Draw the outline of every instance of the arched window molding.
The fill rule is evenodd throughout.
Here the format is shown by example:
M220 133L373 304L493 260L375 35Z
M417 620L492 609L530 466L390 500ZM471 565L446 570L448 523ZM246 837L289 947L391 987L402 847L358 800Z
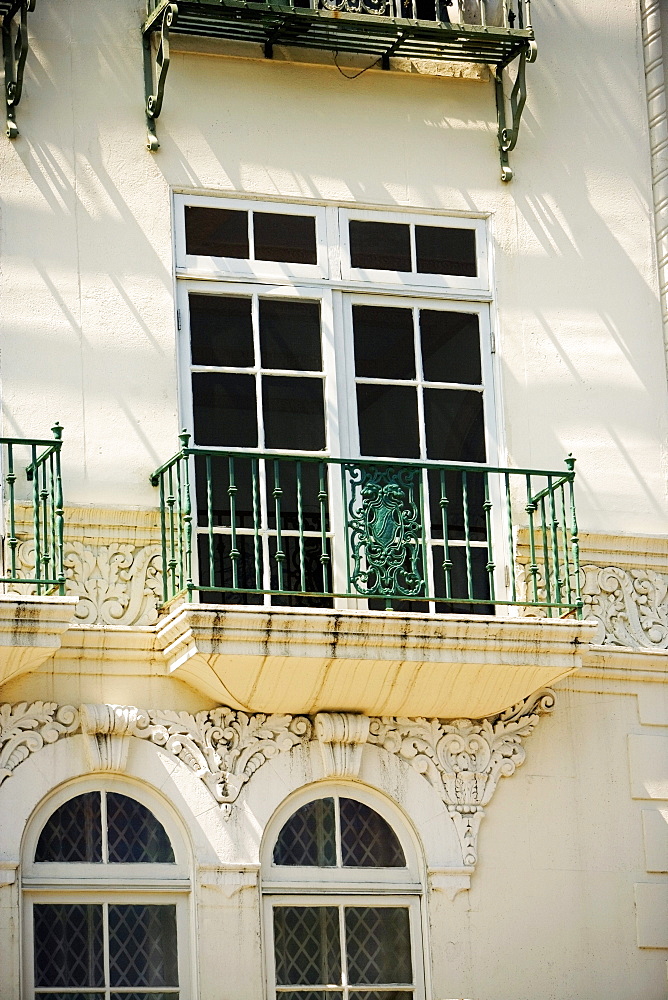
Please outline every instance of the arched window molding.
M358 989L350 988L349 971L354 968L349 921L386 921L397 924L399 937L406 946L404 927L410 939L410 946L404 954L404 980L406 955L410 957L410 983L401 981L381 995L388 1000L423 1000L425 993L427 926L424 896L425 866L417 835L400 809L384 796L359 783L326 781L308 785L287 797L267 823L261 846L261 883L263 902L263 936L265 948L268 1000L295 1000L301 993L291 991L288 984L276 980L281 978L278 937L283 920L303 920L306 934L312 921L326 916L329 929L326 933L336 939L332 948L341 952L340 969L330 970L331 984L340 983L341 989L326 993L334 1000L352 1000L356 997L375 996L373 980L365 987L357 981ZM274 848L283 827L297 811L314 800L334 800L336 813L337 864L300 866L277 864L274 859ZM340 848L341 834L338 804L339 799L353 799L373 810L388 824L400 845L406 864L383 867L343 866ZM317 988L312 995L321 996Z
M63 784L44 799L34 811L26 828L21 851L21 889L23 940L23 999L49 997L49 989L40 990L35 982L35 917L48 921L49 911L36 912L35 907L55 906L53 914L81 914L74 907L94 907L93 920L99 924L100 936L96 946L100 950L103 978L89 985L101 987L88 992L92 1000L118 1000L114 985L130 985L134 983L114 984L110 975L110 946L113 919L120 922L139 915L147 919L163 919L168 941L174 928L177 942L176 974L171 985L141 987L138 994L147 1000L195 1000L196 989L190 929L193 925L192 856L182 825L162 797L139 783L125 777L106 775L93 775ZM100 792L119 793L143 805L165 830L173 852L174 862L90 862L34 861L41 832L60 807L80 795ZM56 995L70 998L80 994L64 988ZM106 817L103 804L102 821Z

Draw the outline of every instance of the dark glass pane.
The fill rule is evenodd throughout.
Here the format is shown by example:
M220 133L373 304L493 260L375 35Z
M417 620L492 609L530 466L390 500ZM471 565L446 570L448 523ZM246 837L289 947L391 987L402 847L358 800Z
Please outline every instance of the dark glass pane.
M260 328L261 362L263 368L311 371L322 371L320 335L320 307L318 302L260 299Z
M478 318L477 314L455 313L432 310L421 310L420 319L423 371L425 380L460 383L478 384L482 383Z
M458 462L484 463L486 459L482 394L466 390L434 389L424 389L424 404L428 459Z
M488 601L490 596L489 577L487 566L488 553L487 548L475 547L470 548L471 570L471 598L484 602ZM450 546L449 550L450 572L450 598L468 598L468 578L465 546ZM494 615L494 606L486 603L476 604L460 604L455 600L435 604L437 613L446 614L471 614ZM435 545L433 551L435 595L438 599L446 596L444 567L444 551L441 546Z
M325 431L323 385L322 379L275 376L263 376L262 383L265 441L266 448L308 451L319 451L325 449Z
M235 447L257 447L258 442L255 379L253 375L194 372L192 377L194 425L194 440L196 444Z
M145 806L130 797L117 793L107 792L108 859L110 863L174 863L174 856L170 841L163 826Z
M412 984L412 975L409 914L407 907L345 907L346 947L348 958L348 977L350 985L375 984Z
M410 229L407 224L376 222L350 221L349 227L351 258L351 265L355 267L407 272L411 272Z
M464 539L468 520L468 535L470 540L481 541L486 540L485 489L485 472L467 470L465 474L460 471L443 469L428 473L431 532L433 538L442 538L445 524L449 539Z
M405 857L397 837L385 819L368 806L356 800L341 797L340 804L341 844L343 865L349 867L405 867Z
M281 542L281 550L285 558L281 559L283 581L279 581L278 561L276 557L277 547L277 539L273 536L269 538L269 552L271 575L271 589L287 591L296 595L305 592L311 594L330 593L332 588L331 553L329 543L325 544L325 555L329 558L323 573L322 544L321 539L305 537L303 541L303 552L300 553L299 537L283 535ZM332 607L332 599L328 597L308 596L309 597L289 596L283 595L272 596L272 604L282 606L307 607Z
M142 991L129 993L125 992L121 993L110 993L110 1000L179 1000L180 993L176 992L157 992L153 991L149 992Z
M417 261L417 271L421 273L447 274L476 277L477 273L475 230L424 226L417 225L415 229Z
M51 1000L105 1000L105 995L102 993L90 993L70 992L72 991L53 993L54 992L44 993L40 991L36 991L36 997L47 997ZM111 1000L116 999L112 996Z
M212 526L231 527L232 496L234 496L235 522L237 528L254 528L254 509L257 509L259 518L259 460L241 455L231 456L223 455L199 456L195 457L195 476L198 516L198 526L208 526L210 516Z
M249 258L248 232L248 216L247 211L185 206L186 253L195 255L240 258Z
M232 590L233 585L242 590L259 590L263 588L261 543L258 544L258 560L256 573L255 541L252 535L236 535L236 584L233 575L233 562L231 556L232 544L230 534L213 534L211 553L208 534L199 533L197 537L199 568L199 579L202 586L212 586L220 589L213 592L201 592L200 598L203 603L232 604L263 604L263 595L239 593Z
M178 986L178 973L176 923L176 909L175 905L109 904L109 942L110 984L115 987L151 987Z
M189 298L192 364L196 365L236 367L252 367L254 363L253 336L250 299L227 296L195 295L190 294Z
M315 799L299 809L287 820L277 839L273 854L273 861L275 865L336 867L335 821L334 804L333 798Z
M284 1000L342 1000L343 996L343 992L321 991L305 991L277 990L277 996Z
M75 904L35 904L33 908L34 938L35 986L40 987L66 987L71 988L104 986L103 953L103 918L101 905Z
M55 811L44 826L39 838L35 855L35 862L102 862L102 840L100 802L100 792L96 791L82 794L70 799Z
M275 906L274 911L274 938L277 985L333 985L341 983L341 968L338 911L336 907Z
M311 264L317 264L315 216L296 216L284 214L253 212L254 236L254 251L256 260L262 260Z
M350 1000L413 1000L414 995L413 991L401 990L393 990L389 991L385 990L363 991L354 990L349 992Z
M355 305L353 309L353 320L356 376L361 377L396 379L415 379L415 356L413 314L411 309Z
M361 454L365 456L418 458L420 454L417 403L417 389L411 386L402 386L367 384L357 384L358 418Z

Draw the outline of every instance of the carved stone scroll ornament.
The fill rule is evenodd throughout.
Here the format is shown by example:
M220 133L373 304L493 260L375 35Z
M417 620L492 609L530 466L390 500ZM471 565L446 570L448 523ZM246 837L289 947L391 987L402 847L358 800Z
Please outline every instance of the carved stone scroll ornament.
M668 649L668 577L649 569L624 569L613 566L603 567L591 564L582 566L584 611L597 619L601 626L601 637L597 640L605 644L653 649Z
M226 817L249 779L268 759L316 739L320 744L327 776L356 777L366 742L401 757L427 779L448 808L460 839L464 864L472 869L477 859L477 837L480 823L500 777L512 775L525 759L524 740L534 729L541 715L553 710L556 695L547 688L498 715L481 721L374 718L348 713L319 713L312 721L304 716L248 714L223 707L196 714L108 705L83 705L80 709L41 702L0 707L0 784L31 754L62 737L80 733L87 737L90 766L95 770L119 770L124 767L129 737L148 740L179 759L206 784Z

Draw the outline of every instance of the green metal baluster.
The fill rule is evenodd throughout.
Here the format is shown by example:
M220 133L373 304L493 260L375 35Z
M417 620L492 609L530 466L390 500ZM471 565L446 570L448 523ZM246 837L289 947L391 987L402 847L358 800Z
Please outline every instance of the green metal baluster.
M49 523L48 512L48 505L49 491L47 487L47 462L45 456L40 464L38 475L41 479L40 493L41 509L40 518L41 522L43 543L42 552L43 576L44 580L48 581L51 575L49 571L50 569L51 558L48 527Z
M49 527L50 547L53 557L52 567L53 571L53 578L58 584L58 549L55 524L55 453L53 450L49 455Z
M570 561L568 546L565 491L563 482L559 485L560 496L561 522L560 526L561 530L565 579L567 590L567 601L570 606L573 602Z
M484 493L485 497L483 507L485 514L488 558L486 565L489 581L490 601L495 602L495 589L494 576L495 564L493 556L491 520L492 503L490 499L489 490L489 474L484 471Z
M575 504L574 487L574 470L575 460L571 453L565 461L569 472L569 480L571 515L571 542L573 550L573 556L574 572L576 591L576 612L578 619L582 618L583 602L581 594L580 571L579 538Z
M57 442L55 449L55 509L54 514L56 542L57 578L59 582L59 592L62 597L66 592L66 583L64 563L64 506L61 467L61 445L63 430L62 426L56 422L52 430Z
M463 513L465 537L466 564L467 580L467 595L470 601L473 597L472 563L471 554L468 501L468 489L467 474L466 470L462 470L462 493Z
M215 552L214 547L213 514L212 477L211 456L206 454L205 461L205 467L207 498L207 526L208 548L209 576L209 586L215 587Z
M424 581L424 597L431 599L436 595L430 592L430 581L428 573L428 558L425 507L425 500L428 493L425 495L424 484L426 472L422 469L416 472L418 479L419 504L421 531L422 565L422 577ZM429 610L429 605L424 606Z
M526 475L527 503L525 509L529 516L530 565L529 569L532 580L533 598L533 603L537 604L539 600L538 587L538 566L536 560L535 537L534 516L537 506L533 499L532 491L531 476Z
M306 590L305 557L304 546L303 511L302 484L302 466L300 461L297 461L295 467L297 494L297 508L299 536L299 553L300 575L300 589L303 594Z
M346 476L346 466L340 465L341 484L343 503L344 530L345 534L346 565L347 593L353 595L353 584L351 576L351 567L352 563L351 550L351 534L352 528L350 518L347 481Z
M560 567L558 541L558 534L559 524L556 513L555 496L552 476L548 476L548 484L550 503L550 514L552 526L552 556L554 564L555 601L559 606L562 602L562 581L560 575Z
M258 460L253 458L251 463L252 489L253 494L252 498L253 514L255 571L256 589L259 591L263 589L262 582L261 562L260 553L260 543L259 524L260 520L259 507L259 469Z
M15 511L15 487L16 475L14 469L13 444L9 442L7 446L8 464L8 471L6 477L8 489L9 519L9 531L8 544L10 560L10 576L12 580L16 580L17 576L17 568L16 551L18 544L18 538L16 534Z
M163 603L166 604L169 598L168 586L169 582L169 571L167 559L167 533L165 519L165 491L164 486L165 474L163 471L159 477L159 497L160 509L161 543L162 573L163 585Z
M176 554L175 510L176 498L174 491L174 463L167 469L168 481L168 486L167 505L169 512L169 571L171 579L171 592L170 597L174 597L177 593L176 570L177 563ZM178 464L179 459L175 460Z
M181 561L185 571L185 583L189 602L191 600L194 588L194 582L192 576L192 540L193 536L192 515L192 506L189 476L189 456L187 452L190 436L187 432L183 431L179 436L181 442L183 466L183 490L184 494L183 517L185 540L185 557Z
M443 562L444 588L446 600L451 598L451 572L452 562L450 558L449 543L448 510L449 500L447 496L446 480L445 471L440 469L440 494L439 503L441 514L443 536L444 552Z
M228 460L229 478L228 494L230 498L231 543L230 556L232 567L232 586L235 591L239 588L238 578L238 560L240 556L240 552L237 546L236 521L236 497L238 490L235 480L235 474L234 459L231 455Z
M329 570L330 557L327 547L327 526L328 500L326 472L326 465L320 461L319 466L319 491L318 496L320 513L321 533L321 549L320 562L322 567L323 593L329 593Z
M35 445L31 445L31 462L33 489L33 517L34 539L34 555L36 588L38 596L42 594L41 577L42 559L41 544L40 521L40 502L39 471L37 465L37 450Z
M547 526L545 497L544 492L540 499L541 525L541 530L543 554L543 572L546 596L546 604L552 605L552 586L549 562L549 552L547 532ZM547 616L552 618L553 614L552 607L547 607Z
M279 593L284 591L284 582L283 565L285 561L285 554L282 548L281 504L281 499L283 492L280 486L280 476L279 461L275 459L274 464L274 488L272 494L275 501L276 531L276 545L275 560L277 567L277 580Z
M512 601L517 602L515 567L513 539L512 505L511 500L510 477L507 471L504 475L507 528L508 556L507 563L512 595Z
M183 457L180 455L175 467L176 473L176 479L175 488L177 519L176 520L176 562L178 577L178 592L182 591L184 586L185 573L184 568L184 513L183 496L182 473Z

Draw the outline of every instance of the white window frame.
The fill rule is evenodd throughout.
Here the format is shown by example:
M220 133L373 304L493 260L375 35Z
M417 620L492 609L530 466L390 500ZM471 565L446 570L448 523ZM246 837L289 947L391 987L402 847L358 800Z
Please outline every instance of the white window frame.
M181 1000L195 1000L197 995L196 972L191 931L194 922L190 859L185 834L180 831L173 816L161 801L130 781L104 777L99 775L65 785L42 802L32 818L24 838L21 886L23 939L22 966L23 979L22 1000L35 1000L33 906L40 903L63 904L93 904L124 903L175 905L176 913L179 987L161 989ZM72 798L85 793L99 791L118 792L136 800L146 807L164 827L170 840L175 858L175 864L123 863L34 862L34 857L40 834L45 824L58 808ZM72 990L107 999L117 988L109 986ZM37 1000L48 996L47 988L40 988ZM64 987L53 987L48 992L68 992ZM105 929L104 948L106 953L108 942Z
M428 929L424 908L425 872L417 839L400 810L387 800L367 787L340 782L327 782L302 788L283 802L265 828L261 849L262 926L268 988L266 1000L280 1000L281 992L276 990L273 925L273 907L279 905L324 906L406 906L409 910L412 967L414 982L412 987L415 1000L425 1000L428 945ZM274 845L285 823L301 807L314 800L329 797L346 797L358 800L376 812L388 823L401 845L406 862L406 867L377 868L280 866L273 863Z

